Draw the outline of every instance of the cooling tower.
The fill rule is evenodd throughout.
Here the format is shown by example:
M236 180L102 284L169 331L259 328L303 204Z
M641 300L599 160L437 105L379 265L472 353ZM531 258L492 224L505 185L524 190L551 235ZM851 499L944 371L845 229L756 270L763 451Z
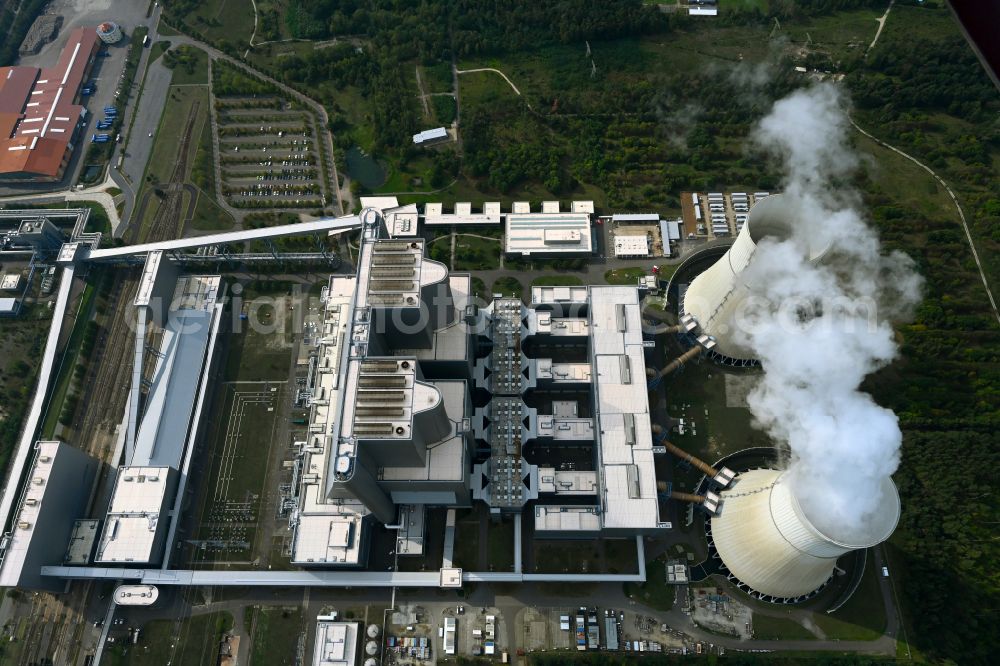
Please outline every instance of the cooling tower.
M898 521L900 509L899 497L893 482L887 476L881 483L882 500L879 511L869 518L863 528L848 537L825 534L819 530L803 511L781 471L765 469L749 471L739 475L731 488L722 492L722 507L719 515L711 519L711 532L716 550L733 577L759 594L782 599L792 599L808 595L818 589L832 576L837 559L847 552L876 545L890 536Z
M682 313L693 316L699 325L701 333L711 336L716 342L715 353L739 363L753 361L753 354L743 343L745 326L740 326L740 319L748 314L748 305L756 292L761 292L747 278L744 271L752 262L758 244L765 238L784 240L791 237L796 217L786 198L779 194L757 200L750 211L748 219L725 255L691 282L684 295ZM826 251L827 246L802 248L813 262L818 261Z

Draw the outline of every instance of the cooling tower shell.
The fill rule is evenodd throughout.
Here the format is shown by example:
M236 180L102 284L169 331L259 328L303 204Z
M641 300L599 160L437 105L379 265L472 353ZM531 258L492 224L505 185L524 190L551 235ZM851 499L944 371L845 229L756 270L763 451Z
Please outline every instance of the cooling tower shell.
M758 200L751 209L747 221L725 255L698 276L690 283L684 296L682 313L692 315L698 323L701 332L710 336L716 341L715 354L740 363L754 361L754 355L744 342L746 335L739 323L741 316L746 315L747 300L763 290L749 283L744 274L745 269L751 264L759 242L768 237L783 239L790 237L798 215L786 197L776 194ZM812 262L820 261L829 247L825 246L804 248Z
M720 514L712 519L711 530L714 546L723 562L733 576L759 594L782 599L793 599L809 595L827 582L833 574L837 559L847 552L876 545L890 536L898 521L900 508L898 493L892 480L886 476L882 485L882 504L878 512L868 520L865 534L849 543L824 534L808 519L792 492L790 485L779 470L751 470L738 476L736 484L722 493L722 508Z

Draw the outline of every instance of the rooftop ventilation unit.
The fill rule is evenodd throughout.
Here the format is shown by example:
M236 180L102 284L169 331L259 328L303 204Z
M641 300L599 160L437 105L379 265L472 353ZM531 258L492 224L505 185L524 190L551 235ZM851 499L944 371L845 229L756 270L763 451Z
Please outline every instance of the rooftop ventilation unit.
M405 252L414 249L414 245L407 242L380 242L375 244L375 254L381 254L387 252Z
M412 254L380 254L376 253L373 257L372 262L373 266L399 266L414 265L416 262L416 256Z
M356 408L355 415L358 417L402 417L404 414L404 409L400 407L365 406Z
M357 395L357 403L393 403L405 401L408 392L400 390L370 390L368 391L359 391Z
M386 436L393 434L393 425L389 423L361 423L354 426L354 434L360 436Z
M371 271L371 277L375 279L394 278L413 278L415 273L415 268L408 266L401 266L399 267L392 266L388 267L374 267Z
M372 280L369 284L369 292L376 292L383 291L390 292L402 292L411 291L415 288L413 280Z
M405 388L407 380L405 376L362 376L359 380L359 386L362 388Z
M372 372L382 373L391 372L395 372L397 368L397 362L393 360L364 360L361 365L361 369L363 373Z

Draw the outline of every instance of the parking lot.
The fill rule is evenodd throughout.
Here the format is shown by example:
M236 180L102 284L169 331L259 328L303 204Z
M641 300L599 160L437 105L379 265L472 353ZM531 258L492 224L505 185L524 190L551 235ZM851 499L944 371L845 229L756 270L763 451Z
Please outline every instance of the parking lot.
M239 208L322 208L325 196L318 144L315 137L315 119L308 112L293 108L280 97L225 97L216 100L221 169L223 178L223 192L230 204Z

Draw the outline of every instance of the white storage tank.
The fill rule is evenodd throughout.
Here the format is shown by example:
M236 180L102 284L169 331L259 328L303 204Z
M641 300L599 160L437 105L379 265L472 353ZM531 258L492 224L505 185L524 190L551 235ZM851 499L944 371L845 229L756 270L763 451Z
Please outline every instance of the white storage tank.
M97 28L97 33L102 42L109 44L114 44L122 40L123 34L120 27L114 22L108 21L100 24Z

